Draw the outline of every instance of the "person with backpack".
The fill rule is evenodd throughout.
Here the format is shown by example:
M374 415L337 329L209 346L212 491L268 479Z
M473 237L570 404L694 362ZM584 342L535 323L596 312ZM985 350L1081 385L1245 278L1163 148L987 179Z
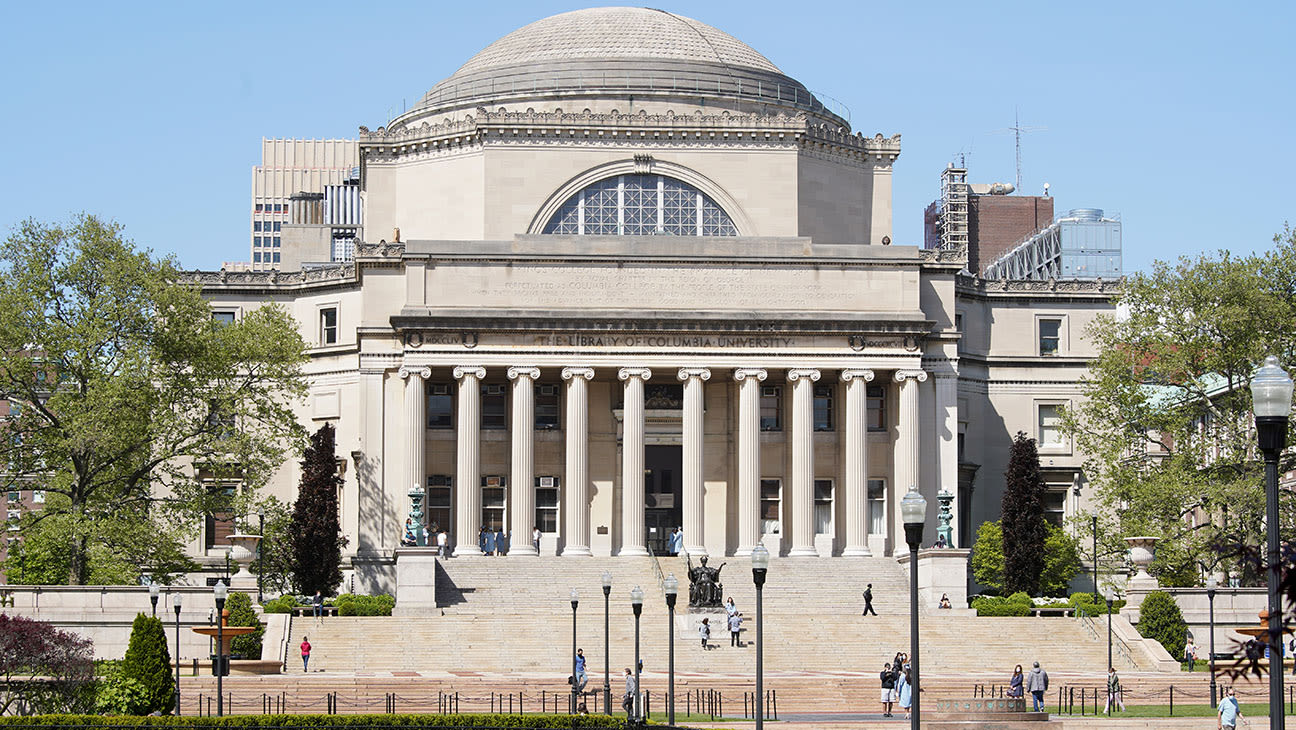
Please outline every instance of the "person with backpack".
M1122 694L1122 687L1118 676L1114 667L1110 667L1107 682L1107 699L1104 714L1108 714L1118 704L1121 711L1126 711L1123 701Z

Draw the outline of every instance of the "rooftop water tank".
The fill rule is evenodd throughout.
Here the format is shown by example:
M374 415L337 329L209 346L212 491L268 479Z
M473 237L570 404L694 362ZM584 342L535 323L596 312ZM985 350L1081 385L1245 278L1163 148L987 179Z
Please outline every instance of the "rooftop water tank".
M1071 209L1064 217L1068 219L1092 221L1099 221L1103 219L1103 210L1095 208L1079 208L1077 209Z

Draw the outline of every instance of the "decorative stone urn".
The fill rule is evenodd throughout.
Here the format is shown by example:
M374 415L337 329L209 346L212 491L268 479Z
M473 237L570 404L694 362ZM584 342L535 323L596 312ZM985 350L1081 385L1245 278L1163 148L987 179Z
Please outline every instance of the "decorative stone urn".
M1130 549L1130 557L1136 568L1136 573L1129 583L1129 588L1151 590L1159 587L1158 581L1148 573L1147 569L1154 558L1154 547L1159 538L1150 536L1138 536L1124 538Z
M257 555L257 546L262 539L262 535L237 533L227 537L233 546L229 552L230 560L238 566L238 571L230 578L230 587L236 589L246 589L255 590L257 586L257 577L249 569L250 562Z

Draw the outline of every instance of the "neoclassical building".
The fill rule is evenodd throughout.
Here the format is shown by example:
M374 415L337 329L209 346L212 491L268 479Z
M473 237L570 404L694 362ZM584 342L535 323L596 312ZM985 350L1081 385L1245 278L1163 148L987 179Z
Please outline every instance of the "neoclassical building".
M1084 486L1078 456L1057 428L1057 408L1073 399L1090 350L1083 330L1096 313L1110 310L1110 292L1093 282L985 282L965 272L966 253L892 243L891 173L900 153L900 136L865 136L758 52L705 23L653 9L601 8L564 13L529 24L490 45L437 85L410 111L359 138L363 233L351 261L330 262L327 231L310 222L283 225L283 270L196 272L217 316L235 317L266 302L280 302L297 316L311 349L309 398L300 415L309 428L335 424L345 480L341 509L357 590L389 590L413 491L423 499L425 521L448 529L456 556L475 556L481 527L512 531L511 556L532 556L531 531L541 529L540 554L566 557L638 555L663 548L671 528L681 527L689 554L744 555L759 541L777 554L822 558L893 554L905 550L897 502L913 486L930 501L928 537L936 535L938 492L949 493L955 544L966 545L979 522L997 518L1007 444L1018 429L1039 436L1054 513L1070 512ZM273 480L271 492L293 499L300 468L291 462ZM209 532L193 548L201 556L224 549Z

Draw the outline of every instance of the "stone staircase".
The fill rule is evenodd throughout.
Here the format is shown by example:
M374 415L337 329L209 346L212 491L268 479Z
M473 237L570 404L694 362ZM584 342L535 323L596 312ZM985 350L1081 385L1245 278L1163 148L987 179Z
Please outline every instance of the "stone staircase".
M569 592L575 587L581 596L577 616L578 644L585 650L591 676L602 676L604 632L601 575L605 569L613 575L609 626L612 674L634 663L634 622L629 600L629 589L638 584L645 592L639 651L648 672L663 672L667 665L668 615L651 558L575 559L487 557L438 561L438 599L444 615L418 618L350 617L294 621L292 647L307 633L313 646L312 669L327 672L495 672L569 675L572 615ZM774 558L764 592L765 667L767 672L839 671L872 673L909 645L907 573L891 558L845 560ZM1106 641L1073 618L980 618L931 609L922 613L922 665L924 673L967 676L1010 672L1014 664L1040 660L1050 672L1089 671L1106 665ZM742 648L731 647L720 615L713 614L712 649L703 651L694 628L699 616L687 611L687 580L683 559L662 559L661 570L682 580L675 630L676 672L745 676L754 672L754 589L747 559L730 559L721 574L725 596L732 596L745 617ZM878 616L861 617L863 585L872 582ZM299 675L302 670L294 652L286 667ZM1118 666L1124 670L1149 667Z

